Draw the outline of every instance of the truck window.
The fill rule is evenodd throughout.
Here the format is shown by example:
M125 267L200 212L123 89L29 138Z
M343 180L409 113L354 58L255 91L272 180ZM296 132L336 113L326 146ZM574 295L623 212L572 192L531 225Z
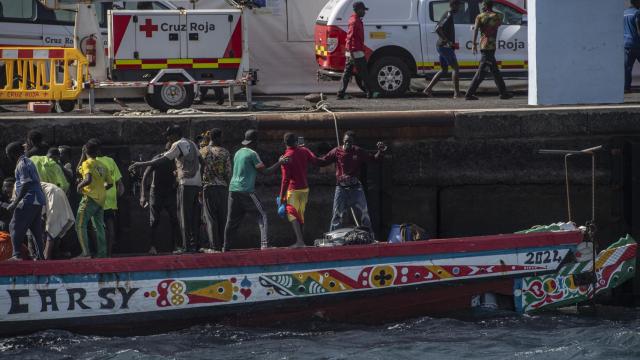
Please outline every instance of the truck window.
M494 2L494 11L502 15L503 19L503 25L521 25L522 23L523 14L519 13L518 11L511 7L502 3Z
M13 19L27 21L31 21L34 17L35 2L31 1L2 0L0 0L0 18L7 19Z
M159 3L151 1L143 1L141 2L125 2L123 7L127 10L163 10L168 9L163 5Z
M449 10L449 0L443 0L441 1L434 1L429 4L430 17L431 21L435 22L439 22L444 14ZM461 1L459 10L454 16L454 24L473 24L472 13L469 1Z

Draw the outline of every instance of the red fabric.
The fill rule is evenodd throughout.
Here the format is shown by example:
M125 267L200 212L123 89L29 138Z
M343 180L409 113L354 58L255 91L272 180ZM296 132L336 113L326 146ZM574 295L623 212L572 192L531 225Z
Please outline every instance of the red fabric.
M392 244L383 243L371 245L345 246L340 247L289 249L276 248L263 250L244 250L213 254L149 256L95 259L0 262L0 276L38 276L76 274L86 274L175 270L253 266L284 265L289 264L370 259L398 256L414 256L444 253L465 253L498 250L519 249L567 245L576 245L582 241L583 235L578 231L568 232L498 235L464 238L445 239Z
M318 164L318 159L315 154L305 147L298 146L294 147L288 147L283 155L289 159L288 163L281 165L282 178L280 195L282 199L286 194L287 190L298 190L308 188L307 175L307 170L309 163L314 164Z
M336 180L339 182L344 181L349 178L358 178L361 172L362 167L366 162L375 160L377 159L364 149L354 145L350 150L345 150L340 146L333 149L323 157L320 158L320 164L325 165L331 163L336 163Z
M304 224L304 219L302 219L297 210L295 207L289 204L287 204L285 208L286 209L286 213L292 216L302 225Z
M365 51L364 40L364 26L362 20L358 15L353 13L349 20L347 36L346 43L346 50L350 52L359 51Z

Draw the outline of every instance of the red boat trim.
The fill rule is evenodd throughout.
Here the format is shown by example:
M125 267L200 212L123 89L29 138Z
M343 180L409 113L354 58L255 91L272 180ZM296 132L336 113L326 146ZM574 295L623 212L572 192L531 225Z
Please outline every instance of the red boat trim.
M134 272L212 268L279 265L336 261L359 260L374 258L441 254L450 253L475 253L489 251L573 245L580 243L583 237L581 231L567 232L497 235L489 236L430 240L399 244L390 244L384 243L376 245L348 246L322 248L248 250L234 251L222 254L207 254L129 257L101 259L63 260L8 262L0 262L0 276L26 276L30 275L41 276L54 275Z

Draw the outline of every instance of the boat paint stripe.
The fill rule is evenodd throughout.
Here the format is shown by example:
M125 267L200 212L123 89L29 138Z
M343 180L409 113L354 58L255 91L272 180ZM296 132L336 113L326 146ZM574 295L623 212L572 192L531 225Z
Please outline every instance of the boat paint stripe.
M383 244L324 248L290 249L278 249L234 251L223 254L180 255L148 257L149 256L83 260L26 261L18 263L12 262L0 262L0 274L11 276L26 275L53 275L107 273L152 271L166 271L166 269L237 268L256 266L305 264L310 263L337 263L353 260L364 260L418 256L430 258L455 257L464 257L474 253L500 253L521 251L528 249L564 248L569 247L573 249L582 241L583 236L580 231L569 232L499 235L478 237L421 241L398 244Z
M293 272L300 272L318 269L328 269L341 267L375 265L383 263L391 263L425 261L482 256L486 256L515 253L519 254L534 251L558 250L565 249L575 250L575 247L567 246L558 246L554 247L547 247L525 248L514 251L504 250L473 253L452 253L438 254L426 257L422 255L395 257L386 257L355 260L321 262L290 264L278 264L263 266L226 267L212 268L186 269L151 271L122 271L113 273L101 274L94 273L61 275L57 274L45 275L30 274L19 276L0 276L0 285L8 285L13 284L20 285L33 284L29 281L18 283L18 279L29 280L35 278L37 284L44 283L48 284L61 283L84 283L96 281L108 281L104 278L112 276L120 281L136 281L162 279L167 278L169 270L173 278L189 278L234 275L239 275L288 271ZM96 259L89 259L84 261L93 261ZM127 274L123 277L119 275Z

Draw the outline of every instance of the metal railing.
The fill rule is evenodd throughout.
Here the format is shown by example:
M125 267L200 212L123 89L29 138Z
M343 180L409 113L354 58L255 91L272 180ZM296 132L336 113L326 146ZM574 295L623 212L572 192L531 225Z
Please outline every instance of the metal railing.
M0 100L31 101L44 101L76 100L83 89L83 83L89 79L88 62L84 55L77 49L73 48L43 47L0 47L0 69L4 68L5 77L0 79Z

